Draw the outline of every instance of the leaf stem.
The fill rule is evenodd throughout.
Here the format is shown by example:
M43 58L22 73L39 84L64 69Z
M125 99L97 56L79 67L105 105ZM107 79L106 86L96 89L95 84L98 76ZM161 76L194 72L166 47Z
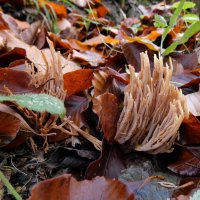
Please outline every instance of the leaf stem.
M5 176L0 169L0 178L1 180L10 192L15 198L17 200L22 200L22 198L17 192L14 187L13 187Z

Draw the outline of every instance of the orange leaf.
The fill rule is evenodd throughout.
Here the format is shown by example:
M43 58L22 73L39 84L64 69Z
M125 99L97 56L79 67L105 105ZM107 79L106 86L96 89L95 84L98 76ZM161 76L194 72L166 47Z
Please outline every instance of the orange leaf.
M98 17L102 17L102 18L106 16L106 15L109 11L108 8L103 5L102 5L98 7L97 10Z
M64 89L68 91L67 92L68 96L70 96L74 94L76 94L83 91L84 90L90 87L92 84L93 70L89 69L82 69L78 70L64 74L63 76L64 80Z
M58 17L62 18L62 17L66 18L67 16L67 11L64 5L53 2L49 2L45 0L38 0L38 2L42 9L43 4L44 5L48 7L48 8L52 8L54 10Z

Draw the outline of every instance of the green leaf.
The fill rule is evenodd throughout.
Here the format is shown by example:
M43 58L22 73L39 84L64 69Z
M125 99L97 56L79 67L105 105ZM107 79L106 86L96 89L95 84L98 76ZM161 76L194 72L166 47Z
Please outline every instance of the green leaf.
M155 21L154 26L160 28L164 28L168 26L168 25L165 19L163 19L165 18L160 15L156 14L154 17Z
M66 112L63 102L57 98L46 94L27 94L23 95L16 95L4 96L0 96L0 102L8 101L15 102L19 105L21 106L37 112L48 112L52 114L57 114L61 116L62 118L65 116Z
M183 10L185 10L193 8L197 5L196 4L192 2L188 1L186 1L183 6ZM180 2L177 2L173 4L172 7L173 8L175 9L179 6Z
M184 4L186 0L181 0L177 8L174 13L170 19L169 25L165 30L162 36L161 41L161 49L162 51L163 42L165 39L167 35L171 29L176 23L178 16L179 16Z
M165 56L172 52L178 45L183 44L187 42L189 38L195 34L200 31L200 21L199 21L195 23L190 26L185 32L181 39L173 43L166 49L165 50L163 53L164 57Z
M199 21L199 16L195 14L187 14L185 15L181 18L187 22L192 23Z

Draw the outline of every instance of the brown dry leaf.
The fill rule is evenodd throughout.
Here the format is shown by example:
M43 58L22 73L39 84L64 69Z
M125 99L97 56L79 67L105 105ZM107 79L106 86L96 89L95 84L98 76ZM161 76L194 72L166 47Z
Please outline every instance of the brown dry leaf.
M93 1L89 0L72 0L73 3L80 7L85 7L89 1L89 3L90 3Z
M32 23L29 28L26 29L22 31L19 35L20 35L20 39L30 45L32 45L34 42L36 38L36 33L37 35L38 30L41 26L41 21L37 21L33 23Z
M81 113L87 109L89 105L89 101L88 98L87 98L83 96L77 96L73 95L71 96L67 98L66 98L65 102L65 106L67 110L67 116L69 116L71 120L73 120L76 125L80 127L82 127L83 123L81 117Z
M138 72L141 70L141 64L140 53L143 52L147 52L149 57L151 69L153 69L153 59L154 55L156 52L149 49L146 45L138 43L139 42L135 42L131 43L127 43L123 45L122 46L122 50L123 48L124 55L128 63L128 64L132 65L135 69L137 73Z
M45 200L57 200L55 199L64 200L109 200L134 200L134 195L129 192L125 184L117 180L106 179L103 177L97 177L90 181L88 180L78 181L69 174L66 174L61 176L43 181L38 184L34 187L28 200L36 200L40 199Z
M5 146L11 142L16 136L20 128L20 123L21 123L19 119L13 115L0 111L0 122L1 120L0 127L0 147Z
M89 69L82 69L67 73L66 72L63 76L64 80L64 88L67 92L68 96L70 96L74 94L76 94L83 91L84 90L90 87L92 84L93 70Z
M119 146L120 145L109 145L105 139L103 139L101 154L99 158L91 163L88 167L85 174L85 178L87 179L91 179L97 176L104 176L107 178L113 178L118 179L118 178L123 170L125 169L124 158L121 150Z
M72 56L74 60L82 61L88 63L92 66L98 66L100 64L104 63L105 59L104 61L103 55L100 54L100 53L93 51L77 52L79 51L73 50L73 52Z
M110 93L105 93L101 95L100 95L97 97L96 98L93 105L93 109L98 116L99 118L99 122L105 138L109 144L112 144L114 140L114 138L116 134L117 126L117 122L119 118L118 101L116 96Z
M71 24L67 19L63 18L57 22L58 26L58 27L60 30L61 31L65 30L69 28L72 28L72 25Z
M11 48L12 49L16 47L21 48L26 50L26 55L27 57L33 64L38 66L38 69L39 71L44 73L45 75L46 68L46 64L44 61L42 54L46 56L46 57L50 57L50 53L51 54L49 49L43 49L42 51L40 50L36 47L32 45L29 45L17 38L15 36L12 32L3 30L1 31L0 32L0 38L1 36L3 40L7 47ZM81 68L78 65L73 62L66 59L61 55L61 63L63 71L63 73L64 73L76 70ZM52 62L50 61L52 60L48 59L49 64Z
M22 59L25 59L26 53L26 51L22 48L15 47L15 48L7 52L0 55L0 66L3 67L7 67L11 62Z
M53 2L50 2L46 0L38 0L38 2L41 7L42 10L43 7L42 6L44 5L48 7L49 9L52 8L54 10L58 17L62 18L66 18L67 16L67 11L64 5L62 4L57 3Z
M94 92L93 96L94 98L102 94L104 90L104 85L105 87L106 82L110 75L109 76L109 72L108 69L103 68L105 69L95 71L94 74L92 81L92 83L94 87Z
M200 88L198 92L186 95L187 105L190 112L195 116L200 116Z
M183 149L180 154L178 159L175 163L168 165L168 169L169 169L174 172L184 176L195 176L200 175L200 170L198 166L200 165L200 160L199 155L197 155L194 153L188 150Z
M113 45L117 45L119 44L119 40L117 39L112 38L110 35L106 36L102 35L99 35L83 42L83 44L90 46L96 46L100 44L106 43L107 44Z
M6 86L13 94L36 93L40 93L42 89L40 86L40 88L36 88L35 86L31 84L31 80L32 80L31 76L27 73L23 71L17 71L12 69L4 68L0 68L0 93L7 93L5 89Z
M57 34L51 33L49 32L48 34L50 38L54 43L60 47L67 49L71 49L71 50L75 49L80 51L84 51L89 50L89 47L78 40L74 39L70 39L68 40L62 39L56 35Z
M182 145L190 145L188 146L195 145L199 145L200 143L200 122L196 117L191 114L190 114L189 118L184 120L181 125L180 130L180 140L179 140Z
M138 43L144 45L150 50L157 52L161 49L160 48L152 42L149 40L145 38L141 37L134 37L124 36L124 40L125 38L126 42L131 43Z

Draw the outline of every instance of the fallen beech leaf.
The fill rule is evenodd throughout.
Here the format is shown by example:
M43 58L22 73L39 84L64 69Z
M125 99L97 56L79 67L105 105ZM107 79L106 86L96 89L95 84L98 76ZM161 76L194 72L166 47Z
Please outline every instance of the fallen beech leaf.
M85 178L87 179L91 179L97 176L104 176L108 178L115 178L117 179L121 173L121 171L125 169L125 166L123 162L123 157L122 152L119 146L117 145L109 145L105 139L103 139L103 142L102 149L100 157L89 165L86 171Z
M109 36L105 36L100 34L100 35L97 36L83 42L83 44L90 46L96 46L100 44L107 43L105 44L115 45L119 44L119 40L117 39L115 39L108 35Z
M34 187L28 200L36 200L40 199L45 200L57 200L55 199L64 200L109 200L134 200L134 194L130 193L125 184L117 180L106 179L103 177L97 177L90 181L88 180L78 181L69 174L66 174L61 176L43 181L39 183Z
M64 147L59 147L55 149L55 150L50 156L50 157L45 163L48 167L52 168L56 168L60 167L64 168L73 169L83 170L88 166L90 162L98 158L98 153L95 151L94 151L79 149Z
M20 128L20 120L16 117L10 114L0 111L0 122L1 120L0 127L0 147L5 146L11 142L16 136Z
M23 71L17 71L12 69L4 68L0 68L0 93L6 93L4 86L5 86L14 94L34 93L40 93L42 88L37 88L33 85L31 83L32 78L31 77L29 74Z
M65 30L65 29L73 27L72 26L71 24L67 19L63 18L56 23L58 23L58 27L60 30L61 31Z
M90 0L72 0L73 3L80 7L85 7L89 1L90 2L92 1Z
M73 120L76 125L80 127L82 127L83 123L81 117L81 113L88 108L89 104L89 102L88 98L81 96L77 96L73 95L71 96L67 98L66 98L65 102L65 106L67 110L67 116L69 116L71 120Z
M61 4L54 2L50 2L46 0L38 0L38 2L42 9L44 4L46 6L49 8L52 8L54 10L58 17L62 18L66 18L67 16L67 11L64 5L62 4Z
M64 89L68 91L67 92L68 96L70 96L74 94L76 94L90 87L92 83L93 71L94 70L88 69L81 69L79 70L78 70L64 74L63 76L64 80Z
M106 15L109 11L109 10L106 6L102 5L98 7L97 10L98 17L102 18L106 16Z
M200 76L200 68L197 68L191 71L193 72L190 72L196 75L196 76Z
M143 44L141 44L137 42L132 42L134 43L127 43L123 45L122 46L122 50L123 48L124 55L128 63L134 67L136 72L140 71L141 69L141 63L140 54L141 52L145 52L147 51L149 57L151 69L153 69L153 59L155 52L150 50L148 47Z
M99 118L99 123L104 134L104 138L106 139L109 144L112 144L114 140L114 138L116 134L117 126L117 122L119 118L118 101L116 96L110 93L105 93L101 95L100 95L97 97L96 98L93 105L93 109L98 116Z
M36 33L37 35L38 29L39 29L41 25L41 21L37 21L33 23L32 23L29 28L28 28L24 30L20 33L20 39L30 45L32 45L34 42L36 38Z
M157 52L161 49L149 40L141 37L134 37L124 36L124 38L127 42L132 43L138 43L144 45L150 50Z
M200 170L198 166L200 165L200 158L196 156L197 155L188 150L183 149L180 153L178 160L175 163L168 165L168 169L170 169L172 171L181 175L188 176L196 176L200 174Z
M200 122L196 117L191 114L190 114L189 118L184 120L182 123L179 132L180 130L180 143L183 145L200 145Z
M110 77L108 69L104 68L105 69L95 71L93 74L94 74L92 81L92 83L94 87L94 94L93 96L94 98L102 94L105 90L104 90L107 79Z
M155 41L158 37L162 36L163 32L164 31L155 30L157 31L153 31L148 35L144 37L148 39L150 39L148 40Z
M23 48L19 48L17 47L5 53L0 55L0 66L3 67L7 67L11 62L21 59L25 59L26 53L26 52Z
M92 66L97 66L102 63L104 62L104 60L103 55L102 55L99 53L92 51L79 52L75 50L73 50L73 52L72 56L75 60L84 61L87 63L88 63Z
M195 116L200 116L200 88L198 92L186 95L187 105L190 112Z
M89 47L78 40L74 39L67 39L69 40L62 39L55 34L50 32L48 34L50 38L56 45L56 46L61 47L67 49L71 49L71 50L75 49L80 51L84 51L89 50Z
M4 41L5 43L6 41L6 46L12 49L16 47L22 48L26 50L26 55L27 57L33 64L38 66L38 69L39 71L44 73L45 75L46 69L46 64L43 58L42 54L46 56L44 57L50 57L51 55L50 49L43 49L42 51L40 50L36 47L32 45L29 45L17 38L15 36L12 32L3 30L1 31L0 32L0 37L2 37ZM61 64L63 71L67 72L79 69L81 68L74 63L73 62L66 59L61 55ZM48 59L47 61L50 66L51 63L51 59Z
M17 36L20 30L20 28L19 28L17 23L16 22L15 18L14 18L11 16L7 14L5 14L2 12L0 12L0 26L1 30L4 29L9 29L14 33L15 33Z

